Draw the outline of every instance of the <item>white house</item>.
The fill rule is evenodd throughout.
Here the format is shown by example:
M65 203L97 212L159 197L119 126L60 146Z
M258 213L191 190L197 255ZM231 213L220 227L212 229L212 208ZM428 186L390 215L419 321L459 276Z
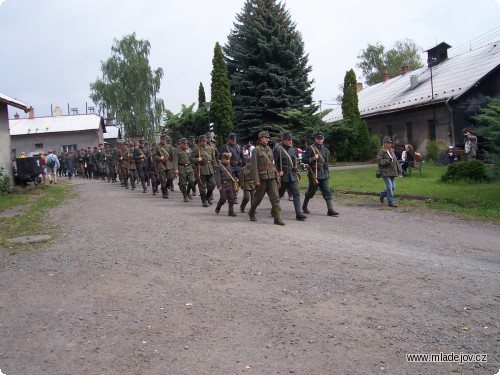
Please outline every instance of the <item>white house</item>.
M28 106L19 100L12 98L1 92L0 93L0 168L4 168L4 172L9 178L13 185L11 144L11 138L9 130L9 126L8 105L22 110L28 113L29 109Z

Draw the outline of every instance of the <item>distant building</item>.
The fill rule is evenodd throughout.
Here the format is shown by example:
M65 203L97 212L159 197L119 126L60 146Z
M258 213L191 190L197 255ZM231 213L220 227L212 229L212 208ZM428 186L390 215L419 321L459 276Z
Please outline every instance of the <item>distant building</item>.
M480 106L485 104L485 96L500 98L500 41L499 41L448 59L448 44L442 43L428 50L428 65L410 72L406 66L402 67L401 75L393 78L384 77L384 82L365 88L358 87L359 108L362 119L366 120L371 134L394 137L396 141L412 144L418 148L420 152L424 151L428 141L440 139L451 145L463 145L464 129L475 127L472 117L476 115ZM343 119L341 107L337 107L322 119L327 123L337 122Z
M9 130L9 125L8 106L11 106L27 112L29 111L28 106L19 100L12 98L1 92L0 93L0 167L4 168L4 171L9 178L12 185L13 183L11 147L11 138Z
M103 118L95 114L77 115L73 115L67 116L57 115L53 117L35 117L32 109L28 118L21 119L17 118L10 120L10 131L12 142L12 153L19 157L20 152L24 152L28 156L38 155L42 150L45 154L49 149L53 150L57 153L79 149L97 146L105 141L103 134L106 130Z

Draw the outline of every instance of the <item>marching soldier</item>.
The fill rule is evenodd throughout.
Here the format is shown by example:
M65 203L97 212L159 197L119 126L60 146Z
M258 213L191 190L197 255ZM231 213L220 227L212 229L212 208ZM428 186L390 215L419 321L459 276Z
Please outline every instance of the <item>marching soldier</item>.
M222 146L218 153L221 155L224 153L229 153L231 157L230 160L230 168L234 175L238 180L240 177L241 169L246 165L246 161L244 157L242 148L236 141L236 133L230 133L228 137L228 142ZM235 199L235 204L237 204L237 193Z
M307 217L302 212L301 207L300 196L298 184L299 178L297 172L297 165L295 149L292 145L292 137L291 133L285 133L283 135L281 144L277 144L274 150L274 162L277 167L281 182L279 189L279 196L282 197L285 191L290 190L293 197L293 201L297 220L305 221Z
M285 225L280 216L280 201L278 189L278 175L273 162L273 151L268 145L270 137L268 131L261 131L258 135L258 144L255 148L249 163L250 165L250 178L254 181L256 189L255 198L248 213L251 221L257 221L255 214L256 209L261 202L265 194L267 193L272 206L272 214L274 218L274 224L279 225Z
M303 160L306 164L309 164L308 173L309 183L309 187L305 195L302 209L304 213L310 213L307 206L310 199L312 199L319 188L327 205L327 216L337 216L340 214L333 209L333 201L329 183L329 168L330 154L327 148L323 145L324 139L324 132L319 132L315 134L315 143L310 145L304 153Z
M216 158L215 151L212 147L207 145L207 137L203 135L199 137L199 144L191 152L191 163L196 166L195 176L199 189L203 207L208 207L212 202L212 193L216 186L215 176Z
M234 211L235 189L238 185L238 179L235 177L230 165L231 155L230 153L223 153L221 156L221 163L217 169L216 174L216 181L217 187L220 192L220 198L217 204L215 211L218 215L222 206L227 200L229 205L228 214L230 216L236 216Z
M144 144L144 140L141 139L138 146L134 150L133 156L136 164L139 179L143 188L143 193L147 193L146 180L147 171L146 168L146 162L149 155L149 151L145 148Z
M175 169L173 161L174 149L175 149L172 144L172 140L171 137L167 136L166 141L167 145L167 149L168 151L171 156L170 160L172 167L172 169ZM173 172L168 176L167 177L167 189L170 189L170 191L174 191L174 180L176 177L174 173Z
M158 172L156 166L155 160L154 159L154 155L150 152L146 162L146 166L148 173L148 175L152 189L153 197L154 195L155 197L158 192ZM155 143L152 147L156 147Z
M239 182L240 186L243 190L243 198L240 205L240 210L243 214L245 212L245 208L248 202L253 202L255 194L255 185L253 181L250 176L250 165L248 164L241 170Z
M99 144L97 158L97 162L98 178L100 177L101 181L106 179L106 155L103 146L103 144Z
M191 135L188 139L188 147L190 151L191 152L196 146L195 140L195 136ZM192 188L192 192L191 194L192 196L196 196L196 183L195 183Z
M179 181L178 184L184 198L184 202L187 202L192 199L191 193L192 189L195 184L195 177L193 168L191 164L190 157L190 150L188 146L188 141L185 137L179 140L179 144L178 148L174 152L174 157L175 175L179 177Z
M134 148L134 143L130 142L127 155L128 163L128 174L130 178L131 188L131 190L135 190L136 185L135 185L137 178L137 169L135 160L133 155L135 147Z
M124 142L122 145L119 156L119 165L121 177L120 178L123 183L123 186L127 189L129 189L128 185L129 169L128 143Z
M169 181L173 181L175 176L174 175L173 152L171 146L167 145L167 135L160 135L160 143L154 148L153 153L154 159L156 164L156 168L159 176L161 186L162 196L164 199L168 199L168 190L167 188Z

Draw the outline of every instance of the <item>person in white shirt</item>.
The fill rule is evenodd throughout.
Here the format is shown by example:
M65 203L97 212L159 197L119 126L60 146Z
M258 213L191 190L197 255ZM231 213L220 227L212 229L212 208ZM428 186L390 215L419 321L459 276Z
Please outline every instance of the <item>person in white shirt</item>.
M59 161L57 157L52 150L49 150L47 155L46 160L47 175L49 180L49 184L53 184L51 183L54 181L55 184L57 184L57 171L60 167L60 165Z

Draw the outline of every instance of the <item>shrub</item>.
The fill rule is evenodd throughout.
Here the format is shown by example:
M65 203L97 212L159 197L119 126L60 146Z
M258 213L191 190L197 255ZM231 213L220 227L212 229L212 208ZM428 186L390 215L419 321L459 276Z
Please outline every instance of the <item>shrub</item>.
M426 147L426 157L427 161L435 161L439 159L440 152L440 148L438 142L434 140L430 140L432 141L429 141Z
M11 189L10 182L10 178L7 176L3 167L0 167L0 195L6 195L4 194L10 193Z
M442 182L454 182L462 180L469 182L489 182L493 179L488 175L486 165L482 162L478 160L471 161L467 161L457 162L449 165L447 170L441 178Z

